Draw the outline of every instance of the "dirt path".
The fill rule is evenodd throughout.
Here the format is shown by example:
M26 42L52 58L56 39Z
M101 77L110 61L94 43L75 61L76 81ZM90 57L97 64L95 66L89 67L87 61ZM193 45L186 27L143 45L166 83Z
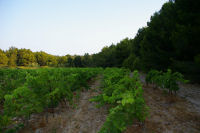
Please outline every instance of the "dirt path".
M200 85L196 84L181 84L179 85L181 89L178 91L178 95L183 98L184 98L188 101L194 105L194 106L198 111L200 114Z
M184 99L185 99L193 105L196 111L197 110L200 114L200 85L198 84L189 84L179 83L179 87L180 87L179 91L177 92L178 96ZM145 84L145 77L146 75L142 73L140 73L140 78L143 84Z
M89 101L90 98L99 94L100 93L100 89L99 89L102 76L98 76L94 81L90 83L90 90L81 92L80 97L76 104L77 106L74 108L61 108L60 106L58 113L56 113L54 118L51 114L48 120L48 124L46 121L44 116L36 116L39 117L32 120L30 127L25 128L23 131L19 132L21 133L97 133L103 124L106 118L106 114L108 113L106 106L99 109L95 107L96 103L92 102Z
M200 97L200 88L196 86L196 89L193 89L194 85L181 85L181 90L178 96L170 96L162 90L158 89L154 89L149 86L144 86L144 97L147 104L149 108L149 116L145 122L144 126L140 126L140 124L136 122L131 126L130 125L124 133L200 133L200 109L199 111L200 103L199 101ZM100 76L93 80L90 84L91 88L90 90L81 92L80 98L76 103L77 105L75 109L70 107L66 108L59 107L57 112L54 118L51 114L48 120L48 123L46 122L44 114L36 115L32 120L30 127L26 127L21 133L97 133L105 121L106 117L108 113L108 108L104 107L98 109L95 107L96 103L89 102L89 99L96 95L100 93L99 85L100 87L101 76ZM141 80L144 84L145 75L141 75Z
M187 95L187 86L183 86L185 87L184 89L181 85L182 93L179 95L183 95L181 96L170 96L166 93L163 92L163 90L157 89L153 89L153 88L149 86L145 86L143 87L144 91L144 97L146 102L149 107L149 117L145 122L145 123L144 127L139 126L139 124L135 123L127 129L126 133L200 133L200 111L198 110L199 104L198 98L200 97L199 91L194 90L196 89L189 88L193 90L192 92L188 93L188 97L187 99L182 96ZM144 82L144 77L141 77L142 82ZM188 100L188 98L189 98L196 102L195 103L190 100Z

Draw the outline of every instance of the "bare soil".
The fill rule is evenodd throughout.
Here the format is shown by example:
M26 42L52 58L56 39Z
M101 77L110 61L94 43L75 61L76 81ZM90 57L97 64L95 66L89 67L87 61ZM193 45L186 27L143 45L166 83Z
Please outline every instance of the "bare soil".
M144 96L147 106L148 104L149 110L149 116L142 127L140 124L136 123L136 122L125 131L125 133L200 133L200 87L197 86L199 85L181 84L180 87L181 88L177 96L171 95L170 96L167 92L160 89L153 89L153 87L149 86L145 86L143 87L144 91ZM144 81L145 75L141 75L141 80L144 84Z
M179 85L181 89L178 91L178 95L183 98L184 98L188 101L193 104L194 108L195 108L199 111L197 112L200 112L200 85L198 84L181 84Z
M149 108L149 116L143 125L135 120L134 124L128 127L125 133L200 133L200 85L180 84L181 88L177 96L173 95L170 95L166 92L160 89L155 89L151 86L143 86L144 92L144 96L146 103ZM99 94L100 92L100 82L102 77L100 75L90 83L91 90L81 92L79 100L76 101L76 107L72 108L71 106L63 107L62 106L58 107L54 117L49 113L48 124L45 117L46 113L34 115L30 122L29 126L24 129L19 133L97 133L105 121L108 113L108 107L96 108L96 103L89 102L89 99ZM141 80L145 85L145 75L141 73Z
M100 88L101 76L98 76L97 78L93 80L90 84L90 90L84 90L82 93L81 91L79 99L76 103L76 106L73 108L69 106L67 108L65 107L59 107L56 112L54 118L52 114L49 114L48 121L47 123L46 119L45 114L42 114L34 116L31 121L28 127L24 128L20 133L94 133L98 132L101 127L105 121L108 111L107 107L97 108L96 107L96 103L92 102L89 101L90 98L99 94L100 92Z

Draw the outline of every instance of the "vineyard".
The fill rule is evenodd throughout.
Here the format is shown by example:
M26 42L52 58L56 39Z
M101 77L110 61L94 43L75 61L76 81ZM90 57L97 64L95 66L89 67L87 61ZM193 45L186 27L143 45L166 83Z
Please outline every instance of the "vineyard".
M149 97L154 94L157 97L161 96L167 99L177 97L176 95L179 90L179 84L189 82L183 78L183 75L177 72L172 72L170 69L165 72L154 70L148 72L143 81L142 81L140 73L136 70L132 72L130 70L122 68L108 68L104 69L100 68L42 68L38 69L0 69L0 132L7 133L19 133L36 132L35 128L39 128L44 122L42 118L45 116L45 123L51 127L42 131L45 133L50 132L76 133L81 131L95 133L116 133L129 132L138 128L130 129L131 125L138 125L141 129L145 129L145 126L149 128L148 130L153 132L156 131L160 132L161 130L151 129L152 119L157 112L153 114L151 108L156 110L161 107L152 107L157 101L149 102L153 99ZM167 89L169 93L162 95L159 91ZM191 117L199 118L198 114L193 113ZM166 102L164 103L172 107L171 102ZM190 130L188 126L188 131L197 131L200 129ZM64 109L64 113L59 114L57 113ZM33 117L37 116L33 123ZM61 104L65 108L60 108ZM153 87L153 91L149 89ZM162 111L166 112L166 108ZM162 104L158 103L155 106ZM186 116L189 114L186 111ZM92 85L93 82L97 82ZM187 117L185 121L188 121ZM38 124L40 126L34 126ZM161 127L156 128L161 129Z
M105 104L110 104L111 107L108 115L106 121L99 132L100 133L120 133L125 130L127 126L132 124L134 119L136 119L141 122L145 122L144 121L147 115L147 111L148 109L145 103L143 96L142 84L140 82L139 75L137 71L134 71L133 76L134 77L130 77L130 72L126 70L122 69L114 69L108 68L104 71L103 88L103 93L101 94L90 100L93 101L99 102L99 106L103 106Z
M115 1L73 1L61 0L63 1L35 0L30 1L22 0L17 1L11 0L0 0L0 93L0 133L200 133L200 22L200 0L161 0L149 1L145 0Z
M144 101L143 94L142 85L139 80L139 76L137 71L134 71L134 77L129 77L130 71L126 69L109 68L104 70L104 71L100 68L73 68L67 69L61 68L57 69L51 68L53 69L26 69L28 70L20 69L1 69L0 72L1 75L0 84L1 95L0 100L3 107L1 113L0 125L1 131L10 132L14 132L19 130L28 124L28 122L32 114L38 113L50 110L54 113L54 109L61 103L69 103L73 106L73 97L77 94L80 89L90 89L88 85L88 81L99 74L103 74L103 88L101 94L90 99L91 102L97 102L99 103L98 107L108 104L110 105L109 113L107 118L104 124L99 132L101 133L106 132L111 133L116 132L116 133L124 131L126 128L126 126L132 124L133 119L143 122L147 115L147 107Z
M73 104L73 98L80 89L89 89L87 82L93 77L94 77L103 70L102 69L96 68L92 69L82 68L78 69L74 68L63 69L65 68L53 69L30 69L26 70L18 69L0 69L0 103L2 106L0 117L0 130L6 132L14 132L16 131L25 125L27 125L30 118L31 114L35 113L39 113L45 111L52 110L52 113L54 113L54 109L60 102Z

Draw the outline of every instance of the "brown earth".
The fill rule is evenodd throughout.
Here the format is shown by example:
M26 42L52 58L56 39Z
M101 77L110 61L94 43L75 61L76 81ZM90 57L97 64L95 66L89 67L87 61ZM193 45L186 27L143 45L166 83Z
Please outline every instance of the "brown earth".
M125 133L200 133L200 113L199 109L200 101L199 102L200 97L200 93L198 86L195 86L196 90L190 87L194 85L187 85L181 84L180 86L181 88L179 94L181 91L181 94L176 95L178 96L173 95L169 95L167 92L160 89L153 89L153 87L149 86L145 86L143 87L144 91L144 96L146 103L149 108L149 116L142 127L140 124L134 123L132 126L128 127ZM141 77L142 82L144 83L144 77ZM187 93L189 97L183 97L181 96L186 96ZM193 90L191 91L188 90Z
M106 116L108 112L106 107L99 108L101 109L96 108L96 103L92 102L89 101L90 98L99 94L100 92L100 88L101 76L98 76L97 78L93 80L90 84L90 90L86 90L80 93L80 95L79 99L76 103L76 106L73 108L68 106L67 108L65 107L59 107L56 112L54 118L52 114L49 114L48 120L48 124L46 120L45 114L37 115L33 118L32 119L28 127L26 127L19 133L96 133L100 129L104 122L106 118Z
M128 127L125 133L200 133L200 100L199 102L200 96L200 87L195 86L194 90L192 87L195 85L180 85L181 89L177 96L171 95L164 91L160 89L154 89L150 86L144 86L144 97L147 104L149 108L149 116L143 125L140 123L136 122L132 125ZM76 103L77 107L73 108L71 106L65 107L58 107L54 117L51 113L48 118L48 124L46 121L45 114L35 115L32 119L29 126L19 133L97 133L105 121L106 117L108 113L108 108L106 107L99 108L99 109L95 107L96 103L92 103L87 100L100 93L100 82L102 77L100 76L93 80L90 84L91 88L90 90L81 92L79 100L78 99ZM141 80L144 84L144 75L141 75Z

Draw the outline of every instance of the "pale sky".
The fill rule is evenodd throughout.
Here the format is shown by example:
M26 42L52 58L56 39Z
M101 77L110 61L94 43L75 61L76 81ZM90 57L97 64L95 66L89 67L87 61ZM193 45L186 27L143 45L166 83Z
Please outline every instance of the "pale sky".
M0 49L5 50L12 46L19 48L25 48L30 49L33 51L44 51L50 54L56 55L77 54L82 55L85 53L90 53L90 54L99 52L104 46L108 46L114 43L114 44L127 37L133 39L138 29L145 26L155 11L159 11L161 7L167 0L0 0Z

